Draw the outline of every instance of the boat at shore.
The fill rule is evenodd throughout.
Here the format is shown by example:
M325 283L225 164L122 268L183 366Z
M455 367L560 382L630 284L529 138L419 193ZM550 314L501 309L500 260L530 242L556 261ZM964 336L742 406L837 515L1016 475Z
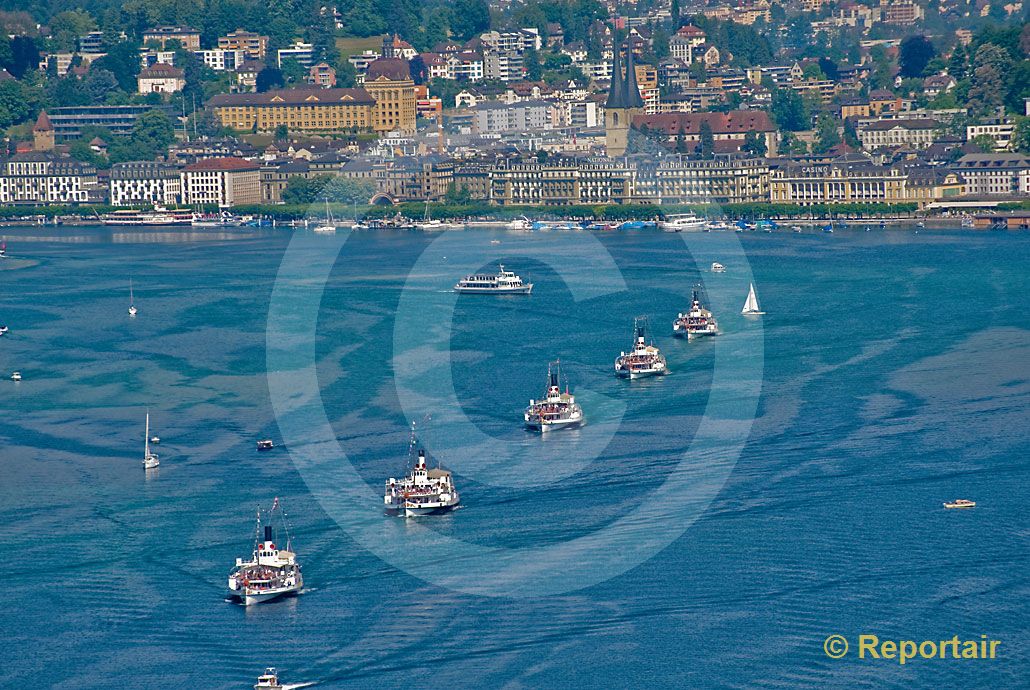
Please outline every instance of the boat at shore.
M639 317L634 320L634 342L633 349L629 352L622 352L619 357L615 360L614 369L617 376L631 380L658 375L664 375L668 372L666 359L654 344L646 342L646 319Z
M300 566L293 551L284 513L276 497L269 512L269 524L263 525L263 540L261 536L262 530L261 511L258 509L255 542L255 546L250 560L236 559L236 563L228 577L228 587L229 597L247 606L299 593L304 585ZM286 549L278 549L273 539L273 528L271 522L277 510L282 520L282 528L286 536Z
M193 213L190 224L193 227L239 227L244 225L253 221L253 217L236 215L226 210L224 210L219 213L213 214Z
M412 424L409 446L409 463L411 468L406 476L401 479L391 477L385 482L384 501L385 510L388 514L411 517L446 513L456 508L460 502L460 497L455 488L451 472L438 467L434 468L427 468L425 450L418 447L414 424Z
M527 429L543 432L550 430L581 425L584 420L583 410L570 392L566 381L565 393L561 392L561 375L560 360L548 364L548 386L543 400L531 400L524 413L525 425Z
M152 211L144 211L129 209L124 209L111 212L101 216L101 221L104 225L119 226L170 226L191 225L195 214L191 209L168 209L162 206L154 206Z
M703 289L699 286L694 288L692 295L692 303L687 313L679 313L673 324L673 334L678 337L686 337L690 339L706 336L718 335L718 324L712 313L704 305L702 298Z
M705 230L708 224L706 220L692 213L685 214L675 214L667 216L666 219L659 223L659 227L666 232L692 232Z
M527 282L523 282L521 278L512 271L507 271L503 265L499 265L499 272L495 274L471 274L460 280L454 287L454 291L469 294L513 294L530 295L534 284Z

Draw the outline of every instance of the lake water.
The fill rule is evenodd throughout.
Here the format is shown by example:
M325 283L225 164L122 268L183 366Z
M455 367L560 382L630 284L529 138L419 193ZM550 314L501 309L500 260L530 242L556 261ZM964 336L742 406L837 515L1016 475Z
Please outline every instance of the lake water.
M435 237L401 231L320 237L275 230L227 233L60 227L3 229L11 257L0 264L0 390L0 542L4 547L2 687L249 688L265 665L280 667L283 680L343 688L446 687L565 688L577 687L1024 686L1028 674L1028 458L1030 454L1030 244L1024 234L912 230L676 235L647 231L603 235L476 230ZM278 497L287 509L307 588L302 597L246 608L224 601L227 570L251 549L254 512ZM403 473L410 420L419 422L432 457L454 471L464 507L448 515L411 522L382 516L375 501L384 479ZM520 429L522 407L543 394L548 361L557 357L586 412L588 425L541 439ZM860 633L893 640L1000 639L995 660L859 660L854 649ZM644 316L672 371L666 378L616 381L611 362L630 345L633 317ZM455 279L500 261L536 284L530 297L453 296ZM671 338L671 323L698 281L705 282L723 335L691 344ZM149 407L162 463L151 477L141 469L144 415ZM752 279L767 316L748 320L738 314ZM845 659L828 659L822 641L843 634L853 646ZM974 511L945 511L942 500L975 499ZM130 276L140 316L127 317ZM278 449L258 454L255 440L275 438ZM725 275L706 270L712 259L727 264ZM307 414L282 414L299 399Z

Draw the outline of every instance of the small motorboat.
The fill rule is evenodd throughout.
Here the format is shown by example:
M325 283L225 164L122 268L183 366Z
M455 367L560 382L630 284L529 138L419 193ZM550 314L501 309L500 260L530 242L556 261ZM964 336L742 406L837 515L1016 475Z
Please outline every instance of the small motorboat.
M257 682L254 686L254 690L281 690L285 687L279 681L277 670L276 668L268 667L262 675L258 677Z
M977 505L974 501L963 499L958 499L953 501L943 503L944 508L949 509L958 509L973 508Z
M11 380L17 382L22 380L22 375L18 372L13 372L11 376Z
M1 336L7 333L9 329L6 325L0 325L0 336Z
M151 437L150 442L153 444L159 444L160 442L160 437L155 435Z
M721 273L726 271L725 266L717 262L713 262L710 268L711 272L716 273Z
M257 442L257 450L261 451L265 451L270 450L274 448L274 444L272 440L268 439L264 439Z

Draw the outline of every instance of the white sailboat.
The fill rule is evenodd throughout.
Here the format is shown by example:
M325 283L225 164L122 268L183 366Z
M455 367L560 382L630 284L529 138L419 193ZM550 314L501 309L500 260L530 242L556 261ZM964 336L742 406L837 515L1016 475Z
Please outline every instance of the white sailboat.
M145 448L143 463L145 469L151 469L157 467L159 464L159 456L155 453L151 452L150 447L149 420L149 410L146 415Z
M326 218L325 223L316 226L313 231L316 233L323 233L327 234L336 232L336 225L332 218L329 208L328 198L327 197L325 202L326 210Z
M130 317L135 317L138 311L134 304L133 287L132 280L130 277L130 305L128 309L128 313Z
M750 283L749 293L745 303L741 311L742 315L764 315L766 312L760 310L753 283Z

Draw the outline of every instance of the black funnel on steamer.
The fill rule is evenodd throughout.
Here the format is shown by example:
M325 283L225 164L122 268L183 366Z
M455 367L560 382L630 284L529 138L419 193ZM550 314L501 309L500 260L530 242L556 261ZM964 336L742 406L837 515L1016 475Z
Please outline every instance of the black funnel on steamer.
M272 541L272 526L267 524L264 528L264 541Z

